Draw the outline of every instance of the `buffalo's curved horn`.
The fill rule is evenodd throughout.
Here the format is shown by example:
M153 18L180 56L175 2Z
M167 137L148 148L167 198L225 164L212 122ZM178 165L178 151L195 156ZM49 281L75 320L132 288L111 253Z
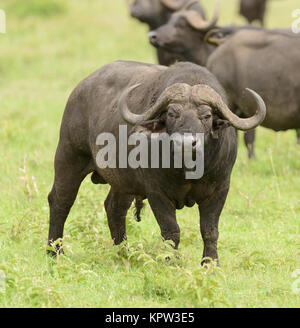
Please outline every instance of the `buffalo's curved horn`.
M182 8L183 6L185 1L183 0L161 0L161 3L168 8L174 11L176 11Z
M152 107L142 114L135 114L130 111L127 104L127 100L129 93L142 84L137 84L130 87L125 90L122 94L119 100L118 105L118 109L123 120L131 125L135 125L152 119L164 110L167 110L167 106L170 102L170 101L175 99L179 101L185 99L189 96L191 92L191 88L189 85L182 83L176 83L165 90L158 99Z
M196 10L186 10L182 12L182 14L193 28L200 31L205 31L210 29L214 27L217 23L219 16L219 10L220 6L219 5L219 1L217 1L214 14L211 20L209 21L205 21Z
M255 101L256 105L256 111L255 115L249 118L243 119L234 114L228 107L218 93L210 87L206 85L196 85L193 91L193 95L199 99L199 101L204 102L213 107L217 111L223 115L225 119L229 121L231 125L237 129L245 131L251 130L255 128L262 123L265 118L266 114L266 106L261 96L254 91L250 89L246 89L253 97Z
M247 88L245 89L252 95L254 100L255 100L256 106L256 110L255 115L251 117L246 119L242 119L237 116L231 112L227 105L224 109L220 108L221 113L225 116L224 117L228 119L234 127L240 130L246 131L251 130L255 128L261 124L264 120L266 115L266 106L264 101L260 95L251 89Z
M119 100L118 105L118 110L124 121L131 124L136 124L136 122L140 121L140 119L141 115L135 114L131 112L128 108L127 103L127 98L130 92L140 86L142 84L136 84L126 89L122 94Z

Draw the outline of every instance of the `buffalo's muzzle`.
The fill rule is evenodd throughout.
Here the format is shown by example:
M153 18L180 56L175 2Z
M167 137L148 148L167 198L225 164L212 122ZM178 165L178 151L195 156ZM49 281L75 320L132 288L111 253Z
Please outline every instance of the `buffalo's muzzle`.
M153 46L157 46L159 45L158 42L157 32L153 31L151 31L148 33L148 37L150 42Z

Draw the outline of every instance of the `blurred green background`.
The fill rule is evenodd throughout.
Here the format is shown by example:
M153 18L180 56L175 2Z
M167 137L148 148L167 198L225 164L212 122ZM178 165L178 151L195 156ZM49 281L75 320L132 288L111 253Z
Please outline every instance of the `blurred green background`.
M53 184L53 164L62 114L69 94L81 80L106 63L121 59L156 63L155 51L147 41L147 27L129 17L125 0L25 0L1 0L0 6L7 14L7 34L0 34L0 267L6 278L0 291L0 307L238 307L300 307L300 295L293 292L292 288L297 282L291 273L300 268L300 147L296 145L295 131L277 133L262 128L258 128L256 160L249 162L245 147L240 139L238 160L233 172L231 190L220 221L219 251L221 268L210 268L216 274L208 274L200 266L203 245L199 231L198 208L178 211L178 219L182 232L182 240L178 253L161 242L158 226L147 205L141 224L134 221L133 209L128 212L128 246L112 247L103 205L109 186L94 186L88 178L83 184L77 200L66 223L64 243L66 255L54 261L45 257L48 229L48 212L47 195ZM299 0L270 1L267 19L267 27L290 27L293 21L291 13L300 6ZM238 16L238 1L223 0L219 24L245 23L244 19ZM202 1L209 14L213 12L214 2L210 0ZM172 259L168 262L164 261L166 256Z

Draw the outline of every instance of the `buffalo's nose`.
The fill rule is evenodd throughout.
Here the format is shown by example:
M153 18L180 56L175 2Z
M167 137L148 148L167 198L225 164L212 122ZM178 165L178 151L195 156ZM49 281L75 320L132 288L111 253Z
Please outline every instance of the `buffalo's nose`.
M188 146L188 150L189 149L194 153L197 151L200 144L199 143L200 141L196 136L192 135L193 136L189 135L191 136L185 137L185 141ZM192 148L189 148L190 146Z
M157 42L157 33L155 31L151 31L148 33L148 37L150 41L152 44L156 44Z
M195 151L196 151L197 144L197 140L195 137L192 143L192 150Z
M181 152L190 152L194 153L198 151L200 146L201 146L201 139L197 138L198 137L193 135L189 132L186 132L187 134L182 135L179 137L174 138L173 142L175 147L175 150ZM174 150L174 148L171 149Z
M199 140L194 136L189 136L191 137L187 137L186 140L187 143L190 144L191 148L192 151L195 152L197 151L198 142Z

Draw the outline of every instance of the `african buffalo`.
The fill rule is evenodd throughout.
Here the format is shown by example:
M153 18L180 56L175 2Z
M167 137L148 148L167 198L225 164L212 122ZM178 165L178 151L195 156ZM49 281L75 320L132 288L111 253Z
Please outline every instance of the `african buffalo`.
M250 24L256 20L260 22L261 26L264 26L264 21L266 9L267 0L241 0L240 3L240 14L245 17Z
M212 18L208 21L202 18L197 11L188 7L173 13L167 23L154 30L149 33L149 42L158 49L162 49L174 54L181 55L185 61L189 61L205 67L208 59L216 49L220 42L223 43L226 38L242 29L261 29L250 25L240 26L234 26L220 27L216 25L219 17L219 5L217 5Z
M189 6L195 10L200 13L201 17L205 18L205 14L203 8L197 1L185 0L136 0L130 1L128 0L128 3L131 16L148 25L150 31L155 29L166 23L170 19L171 14L187 6ZM172 54L162 49L157 49L157 56L159 64L168 66L178 61L183 61L184 59L180 56Z
M176 219L176 210L185 206L192 207L197 202L201 218L200 223L204 247L203 256L217 260L218 221L226 199L229 188L231 172L236 159L237 150L236 129L247 130L254 128L263 121L266 111L262 98L252 90L247 90L253 101L255 116L242 120L228 109L225 92L215 77L206 69L191 63L178 63L170 67L133 62L120 61L106 65L81 82L75 89L68 100L62 121L59 142L55 158L55 176L53 188L48 197L50 208L49 244L62 237L65 221L74 202L81 183L88 174L92 173L92 182L99 184L109 184L111 188L105 203L110 231L115 244L119 244L126 239L125 222L127 212L135 197L147 198L160 227L163 239L174 241L174 247L177 248L180 240L180 231ZM154 133L171 135L175 132L181 135L185 133L204 133L204 174L201 179L187 180L185 176L186 168L179 169L167 168L120 168L120 164L115 168L100 168L97 161L97 155L101 149L97 140L102 133L111 133L116 137L117 155L121 149L118 144L125 141L119 138L119 130L122 125L129 126L128 135L136 131L148 136Z
M263 30L256 29L252 30L240 30L228 38L208 59L207 66L218 78L227 92L232 104L239 108L243 108L243 113L247 115L252 115L251 106L247 106L239 93L242 91L245 86L255 88L262 96L266 103L268 110L267 114L262 126L277 131L282 131L292 129L297 130L298 141L300 144L300 58L299 54L300 44L300 37L286 30Z
M210 31L216 27L219 15L219 7L217 6L214 14L210 21L205 20L192 8L185 8L172 14L168 22L155 30L151 31L149 34L149 40L153 46L159 49L162 49L174 54L181 55L186 60L200 65L205 66L208 58L216 48L216 46L203 42L208 31Z
M203 20L194 10L183 10L173 14L168 23L153 31L149 41L158 48L165 49L176 54L181 54L188 61L208 67L222 83L228 93L232 111L241 115L241 109L245 110L245 106L240 106L242 101L242 95L241 91L245 86L254 87L263 95L268 109L267 119L262 125L275 131L300 128L298 121L300 104L299 97L299 85L300 81L298 71L300 64L298 53L300 38L287 30L282 29L270 30L249 26L217 28L216 24L218 17L218 6L212 18L209 22ZM254 157L254 151L255 131L247 131L245 135L245 142L248 149L249 158ZM246 115L250 112L242 111L242 115ZM300 133L298 139L300 143Z

